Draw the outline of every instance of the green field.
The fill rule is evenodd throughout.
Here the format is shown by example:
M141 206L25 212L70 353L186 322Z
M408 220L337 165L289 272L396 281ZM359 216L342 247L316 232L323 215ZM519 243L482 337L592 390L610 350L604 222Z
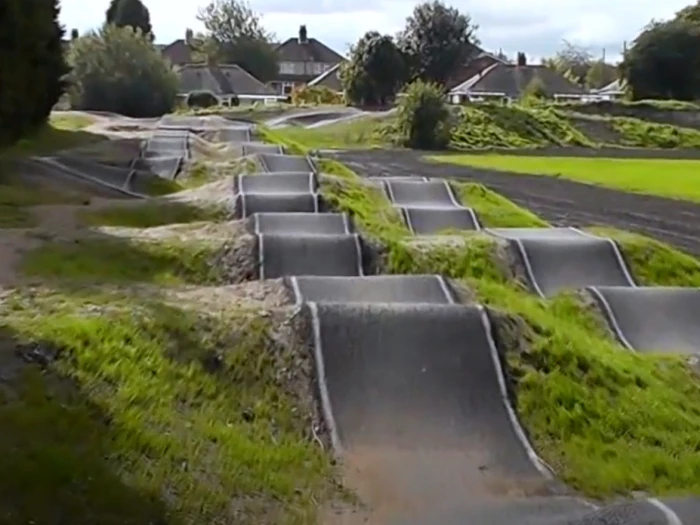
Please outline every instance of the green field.
M492 155L438 155L426 157L431 161L516 173L560 177L580 182L595 184L621 190L695 201L700 201L700 161L688 160L591 158Z

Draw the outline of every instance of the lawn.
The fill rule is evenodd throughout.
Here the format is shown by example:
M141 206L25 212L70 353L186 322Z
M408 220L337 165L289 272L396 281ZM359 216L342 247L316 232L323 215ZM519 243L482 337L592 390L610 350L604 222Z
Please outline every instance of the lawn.
M695 201L700 201L700 161L688 160L590 158L522 156L502 155L438 155L426 157L431 161L509 172L560 177L580 182L595 184L621 190Z

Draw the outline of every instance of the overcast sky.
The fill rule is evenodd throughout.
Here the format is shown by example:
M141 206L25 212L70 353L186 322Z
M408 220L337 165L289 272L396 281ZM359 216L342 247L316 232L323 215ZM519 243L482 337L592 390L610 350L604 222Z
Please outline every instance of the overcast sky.
M686 0L453 0L450 4L470 15L479 26L478 35L484 48L493 51L501 49L510 56L521 50L533 59L553 54L564 39L589 47L592 53L601 54L605 47L608 58L615 59L620 53L623 41L630 41L652 18L665 19L692 1ZM261 14L265 25L281 40L297 35L299 24L306 24L309 36L317 38L344 55L348 45L370 29L393 34L402 27L406 17L418 2L405 0L250 0L250 6ZM164 43L183 37L186 28L201 29L195 17L199 7L207 4L207 0L143 0L150 11L157 42ZM61 0L61 20L68 30L76 27L82 32L101 25L109 0Z

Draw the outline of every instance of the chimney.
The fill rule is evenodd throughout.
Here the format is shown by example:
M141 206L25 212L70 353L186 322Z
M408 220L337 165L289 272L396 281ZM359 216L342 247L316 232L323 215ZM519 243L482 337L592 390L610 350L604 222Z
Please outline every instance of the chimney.
M192 44L193 36L193 30L188 28L185 33L185 42L188 46Z
M524 52L518 52L517 55L517 66L526 66L527 64L527 58Z
M301 44L305 44L308 42L307 35L307 29L305 25L301 25L299 29L299 43Z

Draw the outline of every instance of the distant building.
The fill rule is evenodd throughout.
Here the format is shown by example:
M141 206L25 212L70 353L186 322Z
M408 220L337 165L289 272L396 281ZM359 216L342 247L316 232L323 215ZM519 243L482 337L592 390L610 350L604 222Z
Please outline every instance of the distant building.
M581 100L590 97L589 91L569 80L555 71L542 65L526 65L508 64L501 62L494 62L461 83L452 87L449 91L450 102L457 103L468 101L480 101L492 99L507 100L516 100L522 97L530 83L536 79L541 82L545 92L548 96L556 100Z
M229 104L232 98L237 97L240 101L273 100L277 98L273 90L264 84L237 65L233 64L208 65L204 64L186 64L175 69L179 79L179 96L183 98L193 91L209 91L216 96L221 104Z
M281 95L288 95L295 87L307 84L341 63L345 58L315 38L308 38L306 26L302 25L299 29L299 36L290 38L276 46L275 50L277 54L279 63L279 72L276 79L269 83L275 92Z
M337 93L342 93L343 91L342 83L339 77L341 62L307 83L308 86L325 87Z

